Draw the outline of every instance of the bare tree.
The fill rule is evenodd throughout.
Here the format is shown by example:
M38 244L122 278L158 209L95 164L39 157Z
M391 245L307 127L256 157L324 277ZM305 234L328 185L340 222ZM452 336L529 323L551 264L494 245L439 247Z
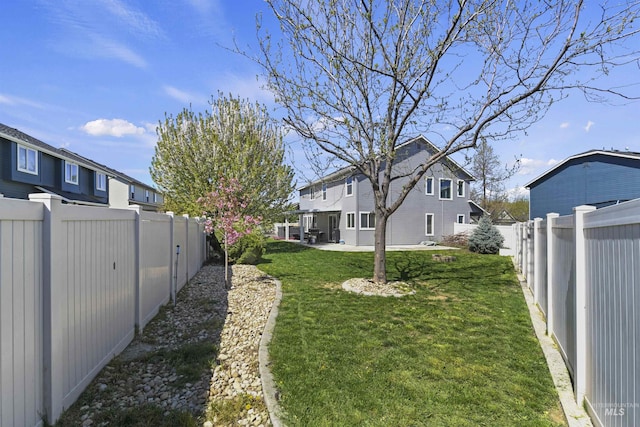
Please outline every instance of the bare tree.
M269 34L258 25L261 54L254 59L264 68L269 88L286 111L285 121L301 136L344 163L352 165L370 181L374 191L376 220L374 281L386 282L385 236L388 218L395 212L429 167L450 154L476 146L480 136L496 141L523 130L542 117L552 103L566 96L568 89L577 88L597 100L610 94L632 99L626 88L604 87L598 79L615 66L637 66L639 42L637 36L638 2L630 1L618 6L586 6L583 1L408 0L266 0L280 24L281 34ZM425 133L440 150L426 159L420 168L397 175L393 168L396 147L416 133ZM401 179L402 191L390 199L390 182Z
M484 209L489 211L507 202L508 196L504 186L505 181L512 177L519 169L519 159L517 159L513 166L503 165L499 157L495 152L492 146L487 142L486 138L481 137L469 161L471 165L470 171L476 179L475 183L472 187L472 199L480 201L480 206Z

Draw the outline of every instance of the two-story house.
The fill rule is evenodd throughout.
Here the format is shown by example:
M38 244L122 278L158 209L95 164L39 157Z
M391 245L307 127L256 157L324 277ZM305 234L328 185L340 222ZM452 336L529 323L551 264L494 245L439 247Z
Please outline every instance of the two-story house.
M0 193L6 197L26 199L30 193L40 193L44 192L59 195L67 203L103 206L108 206L108 171L76 154L55 148L14 128L0 124Z
M469 200L469 184L475 178L451 158L447 157L431 167L423 178L409 194L400 208L389 218L386 236L388 245L418 244L424 241L439 241L444 236L453 234L454 223L469 223L472 215L480 213L479 207ZM346 167L300 188L300 220L306 236L315 236L320 241L336 242L343 241L347 244L359 246L374 245L375 216L373 190L370 182L352 167ZM397 155L393 167L394 173L398 175L412 171L439 150L425 138L419 136L397 147ZM399 178L392 183L390 193L392 198L409 178Z
M56 148L16 129L0 123L0 195L12 198L28 199L29 194L42 192L59 195L65 203L123 208L132 205L140 205L145 210L158 211L162 209L163 197L154 188L123 173L63 148Z

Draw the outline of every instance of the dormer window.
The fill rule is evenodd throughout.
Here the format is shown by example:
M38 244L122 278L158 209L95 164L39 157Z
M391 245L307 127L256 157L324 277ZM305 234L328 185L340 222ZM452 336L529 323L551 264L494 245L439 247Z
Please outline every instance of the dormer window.
M150 199L149 192L148 190L145 190L145 201L148 203Z
M17 167L18 171L32 174L37 175L38 173L38 153L36 150L22 146L23 145L18 145L17 160Z
M106 175L102 173L96 172L95 171L96 186L96 190L102 191L106 191Z
M65 182L71 184L78 185L79 181L79 168L77 164L65 161Z
M347 177L345 182L346 192L346 196L350 196L353 195L353 177Z
M130 198L131 200L135 200L135 185L131 184L130 187Z

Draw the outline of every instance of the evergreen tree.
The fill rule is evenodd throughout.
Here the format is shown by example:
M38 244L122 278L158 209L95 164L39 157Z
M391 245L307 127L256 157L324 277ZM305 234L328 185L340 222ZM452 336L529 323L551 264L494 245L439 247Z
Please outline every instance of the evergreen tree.
M497 254L502 246L504 238L497 228L492 223L488 216L483 216L480 220L478 226L471 235L469 239L469 251L485 254Z

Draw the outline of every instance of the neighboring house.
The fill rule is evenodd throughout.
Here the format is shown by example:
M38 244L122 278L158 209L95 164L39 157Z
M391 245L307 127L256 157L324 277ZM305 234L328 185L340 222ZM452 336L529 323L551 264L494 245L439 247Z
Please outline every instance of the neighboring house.
M490 213L491 222L495 225L511 225L519 221L506 209L502 208L497 210Z
M109 188L108 178L109 172L84 158L68 151L55 148L14 128L0 124L0 194L12 198L27 199L30 193L47 193L59 195L67 203L102 206L108 206Z
M118 208L134 205L140 205L144 211L162 211L164 201L163 197L156 189L120 172L114 171L113 177L110 177L109 184L109 188L110 206Z
M157 211L162 208L163 198L154 188L111 168L63 148L56 148L13 128L0 123L0 194L12 198L27 199L30 193L47 193L60 195L65 203L123 208L134 204L139 205L145 210Z
M537 217L545 218L547 213L555 212L561 215L568 215L573 213L573 207L581 205L590 205L599 208L638 198L640 198L640 153L623 151L592 150L569 157L524 186L530 190L530 203L529 218L533 219Z
M144 211L153 211L157 212L162 210L163 201L163 197L156 189L121 172L86 158L82 158L87 162L108 171L109 175L108 180L108 188L109 206L116 208L125 208L131 205L140 205ZM61 150L65 152L80 157L78 154L62 149Z
M444 236L453 234L454 222L465 223L470 222L472 214L476 216L480 213L479 207L468 199L470 182L475 179L451 158L445 158L430 168L423 178L409 194L402 205L388 220L386 245L418 244L423 241L439 241ZM306 236L315 236L321 241L335 242L342 241L351 245L373 245L375 224L374 202L372 188L368 180L353 167L346 167L320 179L300 189L300 220ZM424 162L434 153L438 151L426 138L419 136L397 147L397 155L393 168L394 174L408 173ZM392 182L390 194L393 198L408 178L401 178Z

